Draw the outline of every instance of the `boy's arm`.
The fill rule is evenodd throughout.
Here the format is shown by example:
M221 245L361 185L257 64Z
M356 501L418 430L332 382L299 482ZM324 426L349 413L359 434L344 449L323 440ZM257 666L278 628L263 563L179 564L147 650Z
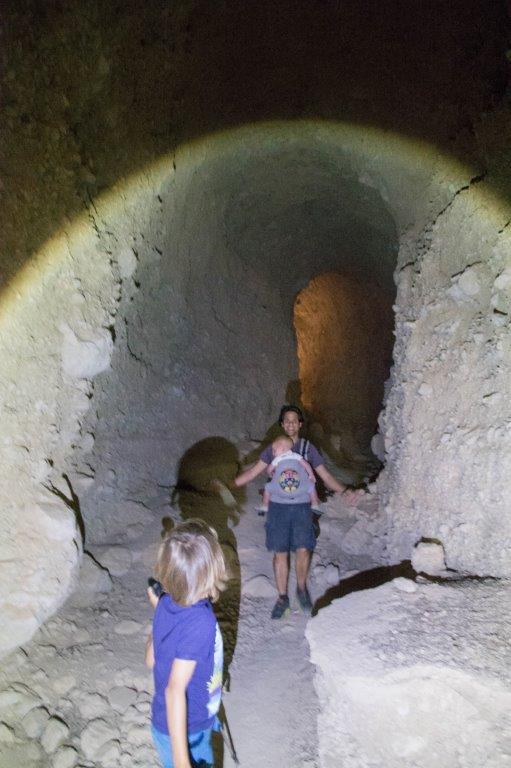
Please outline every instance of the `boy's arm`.
M154 665L154 648L153 644L152 631L147 639L146 643L145 656L145 663L149 669L153 669ZM154 610L158 603L158 598L152 589L148 587L147 594L150 603Z
M189 756L187 732L187 713L186 690L196 666L196 661L179 659L174 659L168 683L165 692L167 723L171 739L173 761L175 768L192 768Z
M153 669L154 665L154 649L152 637L152 632L146 640L145 659L146 666L150 669Z
M244 471L240 474L234 479L234 485L237 487L241 487L247 484L256 477L260 474L266 469L268 465L260 459L252 467Z

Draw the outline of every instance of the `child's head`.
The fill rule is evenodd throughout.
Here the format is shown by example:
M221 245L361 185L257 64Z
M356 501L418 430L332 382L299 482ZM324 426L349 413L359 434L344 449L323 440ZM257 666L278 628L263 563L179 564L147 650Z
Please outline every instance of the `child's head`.
M160 581L165 592L171 595L174 601L183 606L191 605L201 599L209 598L215 601L226 585L227 577L225 562L216 532L201 519L193 519L176 525L160 546L155 569L156 578Z
M274 440L272 444L272 451L274 457L278 456L292 449L293 445L293 440L286 436L280 436Z

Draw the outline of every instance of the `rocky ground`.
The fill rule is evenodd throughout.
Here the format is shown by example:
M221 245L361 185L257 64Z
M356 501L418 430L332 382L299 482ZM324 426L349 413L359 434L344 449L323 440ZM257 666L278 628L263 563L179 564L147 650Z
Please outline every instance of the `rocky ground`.
M144 592L162 530L182 514L197 514L217 523L234 578L217 609L226 644L225 710L237 756L242 768L331 768L379 768L502 767L510 765L509 718L511 691L504 639L509 616L503 609L508 594L499 582L463 582L455 586L405 578L416 576L408 563L396 568L381 567L377 560L385 542L374 496L369 494L355 507L327 501L310 581L317 615L310 621L294 605L290 617L277 623L268 617L275 597L270 558L264 548L264 520L252 511L258 499L255 483L241 508L229 510L211 494L190 492L173 507L156 501L144 524L127 525L113 542L90 543L79 586L62 611L42 628L31 642L4 660L0 678L0 768L154 768L158 765L148 732L152 679L143 662L144 645L152 614ZM215 741L218 767L235 765L228 741Z

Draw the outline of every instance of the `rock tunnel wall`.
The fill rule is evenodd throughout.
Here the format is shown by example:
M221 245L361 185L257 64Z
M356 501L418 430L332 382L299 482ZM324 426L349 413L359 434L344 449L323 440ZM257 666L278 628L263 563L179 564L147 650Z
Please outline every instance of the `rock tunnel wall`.
M384 4L373 26L374 46L366 47L364 4L326 4L295 17L290 4L269 15L270 5L226 3L224 11L239 33L231 39L225 17L212 9L200 14L195 3L172 6L98 3L44 4L29 1L5 5L9 20L2 52L6 107L4 111L2 268L12 285L2 293L2 345L3 443L2 524L9 534L2 548L4 612L11 617L3 647L23 641L68 594L79 562L83 521L87 537L109 537L122 522L123 508L144 484L172 485L180 453L202 437L220 433L231 440L262 434L296 372L292 332L292 301L312 277L342 267L362 284L369 276L389 286L397 257L396 344L392 387L381 423L388 464L378 483L389 530L387 560L408 557L411 545L423 535L443 540L449 565L475 573L509 575L509 525L504 516L509 490L507 465L509 353L507 341L508 109L494 107L506 84L505 3L459 2L450 5L440 26L425 6L406 13L399 4ZM267 34L265 75L260 76L260 32ZM11 598L11 584L29 573L26 587ZM114 503L115 519L104 517Z
M480 575L510 576L509 475L511 414L508 388L511 358L509 331L511 264L509 206L497 206L490 179L465 187L417 239L403 241L397 280L396 347L391 389L383 418L388 467L380 481L382 504L387 513L389 554L394 561L408 557L411 547L423 537L437 539L443 543L449 568ZM498 184L497 168L493 181Z

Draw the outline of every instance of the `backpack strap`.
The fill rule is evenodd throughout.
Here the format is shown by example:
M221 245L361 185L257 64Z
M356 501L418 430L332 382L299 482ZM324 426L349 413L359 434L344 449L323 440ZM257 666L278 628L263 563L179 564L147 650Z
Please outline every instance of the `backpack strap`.
M299 442L299 452L303 459L306 461L308 460L308 456L309 448L310 443L308 439L301 438Z

